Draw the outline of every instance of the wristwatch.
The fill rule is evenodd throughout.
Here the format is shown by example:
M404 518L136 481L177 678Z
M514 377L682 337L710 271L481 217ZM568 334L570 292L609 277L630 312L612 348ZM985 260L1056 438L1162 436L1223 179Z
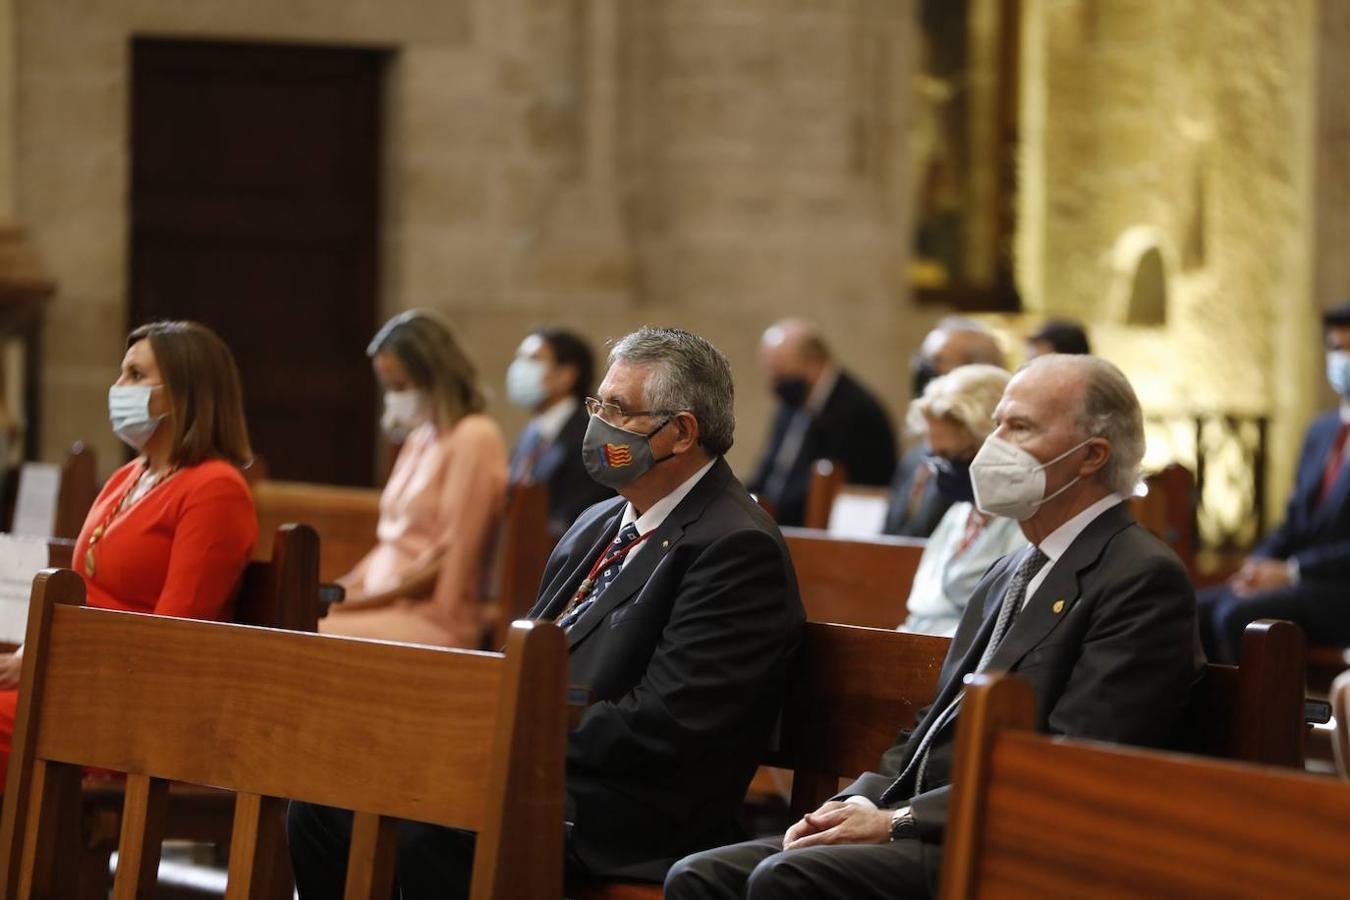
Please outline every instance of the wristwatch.
M917 836L917 827L910 806L905 806L894 811L891 818L890 841L893 842Z

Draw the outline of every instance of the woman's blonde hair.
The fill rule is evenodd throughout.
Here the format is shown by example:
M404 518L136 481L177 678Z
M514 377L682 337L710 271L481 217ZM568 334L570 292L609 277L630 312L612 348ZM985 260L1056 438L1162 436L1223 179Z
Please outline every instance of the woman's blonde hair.
M982 442L994 429L993 414L1011 376L1006 370L996 366L984 364L972 364L959 367L929 382L922 396L912 403L907 414L907 424L917 432L927 432L926 418L946 418L964 427L976 442Z
M169 461L174 466L193 466L210 459L223 459L241 468L248 465L252 459L238 370L230 350L218 336L207 327L193 321L159 321L140 326L131 332L127 340L128 348L142 340L147 340L161 376L172 412L173 433Z
M479 383L475 367L456 339L449 323L440 314L424 309L413 309L396 315L381 327L367 348L367 355L372 358L381 353L389 353L399 361L416 387L423 391L427 398L431 417L438 428L450 428L466 415L485 409L485 398Z

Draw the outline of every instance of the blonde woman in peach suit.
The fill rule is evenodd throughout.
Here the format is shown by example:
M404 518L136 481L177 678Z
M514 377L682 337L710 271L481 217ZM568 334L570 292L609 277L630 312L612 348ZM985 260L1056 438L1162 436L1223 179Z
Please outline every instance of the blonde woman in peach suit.
M367 348L376 377L385 391L382 425L389 437L403 444L381 498L376 546L340 581L348 592L345 601L334 606L320 624L321 632L456 647L478 648L483 634L482 597L489 551L504 504L508 473L505 443L497 425L483 413L484 400L474 368L443 318L426 310L410 310L388 321Z

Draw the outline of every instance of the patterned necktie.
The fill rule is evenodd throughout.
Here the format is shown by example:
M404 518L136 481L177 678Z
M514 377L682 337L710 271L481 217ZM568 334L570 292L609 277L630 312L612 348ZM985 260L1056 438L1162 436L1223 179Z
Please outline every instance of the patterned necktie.
M559 626L565 631L569 630L593 604L603 591L617 576L622 567L622 560L630 545L637 541L640 536L634 523L630 523L621 529L606 551L601 570L596 574L595 581L583 599L578 602L576 598L556 621Z
M1006 592L988 642L974 671L981 672L985 670L1024 604L1028 584L1048 561L1048 557L1038 548L1033 546L1032 552L1017 569ZM882 803L887 804L895 800L899 789L911 772L915 772L914 788L910 796L921 793L931 745L936 735L956 717L964 692L959 692L932 722L906 768L882 795Z

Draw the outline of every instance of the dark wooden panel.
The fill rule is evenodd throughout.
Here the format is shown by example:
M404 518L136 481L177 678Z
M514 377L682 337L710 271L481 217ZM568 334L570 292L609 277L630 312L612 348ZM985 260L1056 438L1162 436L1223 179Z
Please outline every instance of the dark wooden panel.
M299 46L227 44L139 39L133 43L131 325L157 318L193 318L217 330L233 350L240 367L254 445L276 476L345 484L371 484L374 474L375 395L363 350L375 327L381 54L377 51Z

